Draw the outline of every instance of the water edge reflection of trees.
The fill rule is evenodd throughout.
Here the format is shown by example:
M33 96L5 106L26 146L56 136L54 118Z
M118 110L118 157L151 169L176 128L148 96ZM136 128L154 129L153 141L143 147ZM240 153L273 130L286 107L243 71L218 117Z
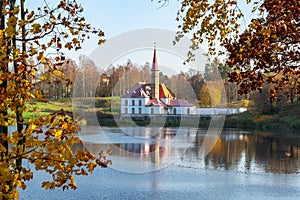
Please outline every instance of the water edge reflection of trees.
M164 129L159 135L143 134L147 138L153 142L138 142L132 143L130 139L126 143L106 144L90 144L94 150L107 149L111 149L115 158L127 158L123 160L137 159L139 162L162 163L172 160L171 161L181 166L188 167L192 167L210 169L222 169L232 171L239 171L247 173L265 173L282 174L299 173L300 169L300 138L297 136L288 136L284 137L272 133L239 131L235 130L225 130L220 136L211 152L204 158L200 155L200 151L206 132L204 129L199 129L196 135L194 131L191 135L188 131L184 133L184 137L180 136L180 141L187 142L193 144L187 148L181 145L176 146L168 145L170 141L174 142L176 135L175 129ZM136 130L137 132L125 137L141 138L143 132L138 132L141 130Z
M300 166L300 138L295 137L295 138L282 137L271 134L259 132L254 132L250 134L245 133L239 134L228 132L226 132L221 135L213 149L205 158L205 167L214 169L223 168L226 170L237 170L245 172L260 172L258 171L284 174L293 173L298 173ZM194 150L199 151L196 147Z

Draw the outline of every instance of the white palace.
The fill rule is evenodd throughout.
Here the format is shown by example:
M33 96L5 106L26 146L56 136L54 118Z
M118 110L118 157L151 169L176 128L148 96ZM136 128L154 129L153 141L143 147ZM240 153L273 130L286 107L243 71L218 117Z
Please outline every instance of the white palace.
M245 112L248 108L196 108L196 106L190 102L186 100L182 99L177 99L173 93L163 84L159 83L159 72L156 53L156 48L154 48L154 52L151 73L151 83L138 82L121 97L121 115L174 115L202 115L206 116L217 115L222 115L235 114Z
M156 54L156 48L154 48L154 52L151 73L151 83L138 82L129 90L121 98L121 114L124 115L179 115L192 115L197 113L196 106L186 100L181 99L177 99L168 89L164 84L159 84L159 72Z

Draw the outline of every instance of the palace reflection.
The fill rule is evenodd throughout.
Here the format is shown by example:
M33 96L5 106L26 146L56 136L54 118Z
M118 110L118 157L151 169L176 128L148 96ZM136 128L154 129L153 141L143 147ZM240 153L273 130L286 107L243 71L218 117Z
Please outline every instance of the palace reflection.
M113 153L113 164L116 163L132 161L147 162L156 164L161 163L176 162L176 164L183 166L213 169L236 170L244 172L252 172L289 173L298 173L300 170L300 137L295 136L291 137L285 137L275 134L260 132L252 132L233 130L224 130L220 136L216 139L216 143L212 150L203 158L200 154L202 145L206 134L206 130L197 130L187 128L179 132L176 128L164 128L156 129L150 128L130 127L125 132L111 133L112 138L110 143L86 143L84 147L96 155L101 150L111 149ZM122 139L114 139L118 137Z

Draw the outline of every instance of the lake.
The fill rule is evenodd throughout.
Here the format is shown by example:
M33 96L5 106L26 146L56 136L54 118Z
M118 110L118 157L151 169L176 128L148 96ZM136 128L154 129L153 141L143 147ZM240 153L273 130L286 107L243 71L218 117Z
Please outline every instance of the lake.
M82 129L79 137L85 142L83 146L74 146L74 150L85 148L97 155L98 151L110 149L113 153L110 157L113 163L111 167L106 169L97 169L90 175L86 177L76 177L78 187L77 191L62 191L58 189L51 191L40 189L40 182L48 177L42 172L36 172L34 180L28 183L28 190L20 192L21 199L144 199L271 199L295 199L300 198L300 138L297 134L283 133L279 134L263 132L228 129L223 130L221 134L216 130L209 130L183 127L177 128L125 127L120 129L116 128L87 127Z

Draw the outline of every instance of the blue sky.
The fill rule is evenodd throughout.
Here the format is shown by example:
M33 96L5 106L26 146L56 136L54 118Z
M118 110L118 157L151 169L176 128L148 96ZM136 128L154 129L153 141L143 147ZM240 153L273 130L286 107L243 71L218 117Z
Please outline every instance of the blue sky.
M105 33L105 35L108 40L126 32L146 28L154 28L165 29L175 31L177 30L177 23L176 21L177 11L180 7L180 2L171 0L168 5L162 6L155 1L145 0L131 0L127 1L115 0L106 1L102 0L97 3L93 3L90 1L82 1L82 5L85 9L87 20L97 27L101 28ZM179 59L173 55L173 59L166 55L162 55L162 52L158 52L159 65L161 70L165 69L164 73L175 73L181 70L183 59ZM121 64L125 64L127 59L131 59L134 63L143 64L147 61L151 63L153 52L141 50L137 52L132 52L132 54L126 55L112 63L114 65ZM90 40L83 45L83 50L79 52L88 55L97 48L97 46L94 40ZM177 67L175 71L169 68L174 68ZM89 58L93 59L96 57L92 56ZM102 64L96 63L98 67ZM150 41L151 45L155 41ZM159 49L160 45L161 44L157 44Z
M149 28L156 28L165 29L173 31L177 31L178 22L175 21L178 9L180 9L180 2L176 0L169 0L168 5L162 6L155 0L104 0L77 0L84 7L85 11L83 14L88 22L92 24L95 27L99 28L105 32L105 38L109 40L114 37L124 33L138 29ZM85 42L82 49L76 52L68 52L67 55L78 62L78 56L82 54L89 56L98 46L97 43L97 38L91 36L91 39ZM29 0L25 2L29 5L28 6L33 8L42 4L43 0ZM246 19L249 19L249 7L242 4L239 6L247 12ZM54 4L55 0L48 0L49 3ZM151 57L150 59L146 61L151 61ZM204 50L205 46L203 46ZM143 62L139 64L145 63Z
M181 8L180 1L176 0L169 0L169 3L165 6L161 6L157 1L159 0L95 0L85 0L79 1L85 9L85 15L88 21L93 25L103 30L108 39L119 34L137 29L146 28L159 28L177 31L178 22L176 22L177 11ZM246 25L252 16L250 11L251 6L247 5L241 1L239 1L239 5L242 10L245 11ZM83 50L84 54L90 54L90 47L96 47L95 41L89 40L85 46L88 47Z
M99 28L105 32L105 38L108 39L128 31L145 28L159 28L177 31L177 26L176 20L177 11L180 7L180 3L176 0L171 0L167 6L162 6L155 0L153 2L149 0L83 0L77 0L84 8L84 12L83 14L87 22L92 24L92 26ZM75 61L80 54L88 55L97 48L97 37L90 37L92 38L83 44L83 49L76 52L69 52L68 55ZM33 9L43 4L43 0L27 0L26 3L29 7ZM51 5L55 5L56 0L48 0L47 2Z
M171 30L176 31L177 27L176 19L177 11L180 7L180 2L172 0L167 6L161 7L156 1L152 2L149 0L131 0L127 1L115 0L101 0L96 2L94 1L89 0L85 1L82 1L82 4L85 9L85 14L87 21L91 22L92 25L102 29L105 33L105 37L108 39L128 31L145 28L159 28ZM77 53L89 55L97 46L96 42L92 38L92 40L86 42L82 51Z
M180 4L177 0L172 0L167 6L161 7L156 1L152 2L149 0L129 0L125 1L121 0L101 0L96 2L94 1L88 0L86 1L82 1L81 3L85 9L85 14L88 20L94 25L98 27L103 29L108 37L111 37L115 35L123 32L141 28L164 28L174 30L176 30L176 22L175 20L178 8L180 8Z

